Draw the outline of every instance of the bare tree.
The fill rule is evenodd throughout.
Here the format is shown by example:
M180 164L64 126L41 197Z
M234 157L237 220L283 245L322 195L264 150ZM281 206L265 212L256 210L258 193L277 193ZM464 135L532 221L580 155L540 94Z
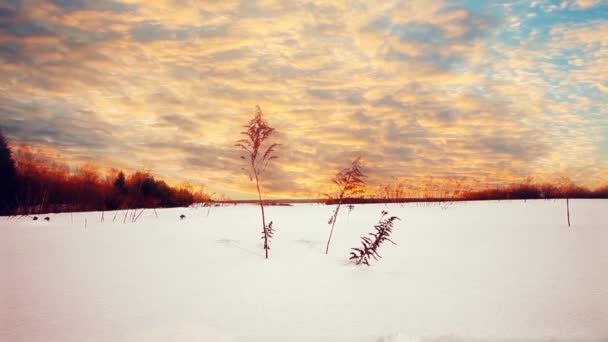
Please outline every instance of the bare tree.
M262 111L260 107L256 106L254 117L245 127L246 131L240 132L247 137L237 141L236 146L241 148L246 152L240 158L247 162L247 167L242 168L249 176L251 181L255 180L262 220L265 255L266 259L268 258L269 243L273 233L272 222L267 226L261 189L261 179L263 174L271 160L278 158L274 153L276 148L279 144L266 142L277 131L264 120Z
M332 182L339 188L339 193L332 198L332 196L328 196L330 200L334 200L338 203L328 222L331 226L330 234L327 243L326 250L326 254L328 254L330 243L332 238L335 225L341 207L345 198L362 192L366 183L363 179L365 176L361 167L361 157L357 157L352 162L350 167L344 169L337 173L333 181Z

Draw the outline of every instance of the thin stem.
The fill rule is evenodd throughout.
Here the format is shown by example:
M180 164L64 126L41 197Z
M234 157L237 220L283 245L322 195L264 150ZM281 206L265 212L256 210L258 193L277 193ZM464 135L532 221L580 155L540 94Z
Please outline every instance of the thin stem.
M259 204L260 206L262 219L264 236L264 245L267 246L268 244L266 229L265 219L265 215L262 197L260 188L259 183L259 177L257 171L253 165L253 162L252 165L253 171L255 175L256 185L257 190L259 199ZM268 259L268 250L269 249L265 248L265 258Z
M326 254L328 254L329 248L330 243L333 235L334 228L340 208L342 204L343 197L345 192L345 188L343 188L339 198L339 202L337 207L332 218L332 224L329 237L327 242L326 249Z

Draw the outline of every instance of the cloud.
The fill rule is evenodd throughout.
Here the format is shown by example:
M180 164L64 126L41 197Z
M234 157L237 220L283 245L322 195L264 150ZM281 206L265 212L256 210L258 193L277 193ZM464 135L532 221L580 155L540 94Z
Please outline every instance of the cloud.
M73 163L94 160L102 166L153 170L157 175L175 180L207 183L212 191L245 198L255 191L243 173L234 143L257 103L280 134L280 157L265 182L271 192L278 196L315 196L323 192L332 174L361 154L376 185L406 176L419 181L432 177L463 176L486 182L509 181L525 176L567 171L583 182L596 183L606 169L599 150L607 122L604 74L608 73L607 23L592 12L602 3L578 0L576 14L568 8L548 12L549 3L496 5L492 2L469 8L464 2L442 1L300 1L158 1L13 0L0 3L0 102L0 120L8 135L15 141L52 149Z
M18 142L33 146L49 147L56 150L70 153L72 159L75 155L87 161L96 160L95 154L102 155L109 152L113 147L118 145L111 135L115 128L112 123L105 121L95 113L72 108L68 102L50 100L18 102L2 97L2 108L0 112L0 120L7 135L21 137Z
M217 26L213 25L205 26L183 26L176 28L170 28L156 22L149 22L145 22L137 23L130 28L130 34L133 40L144 43L167 40L184 41L201 38L206 38L214 36L221 36L223 31L226 29L226 26Z
M598 5L604 1L600 0L576 0L574 3L579 7L584 9L593 7Z
M76 11L83 10L91 11L108 12L127 12L135 10L135 6L120 2L116 1L106 0L101 1L95 0L50 0L50 2L56 6L66 10Z

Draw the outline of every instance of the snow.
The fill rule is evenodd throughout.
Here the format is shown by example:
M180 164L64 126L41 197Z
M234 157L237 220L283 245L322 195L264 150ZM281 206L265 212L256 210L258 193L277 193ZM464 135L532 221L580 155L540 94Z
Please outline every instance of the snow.
M452 341L608 341L608 200L570 200L572 227L567 227L565 201L554 201L515 201L463 202L450 205L426 204L357 205L350 215L345 207L338 218L329 255L323 254L333 207L313 204L267 208L267 214L276 229L269 260L263 258L259 208L252 205L224 206L211 208L178 208L144 212L136 223L123 223L122 212L113 223L114 213L105 213L105 222L100 222L101 213L49 214L50 221L0 217L0 341L56 342L109 341L249 341L346 341L353 342ZM383 258L369 267L348 263L349 249L358 245L360 236L371 231L383 210L399 217L392 238L398 245L384 244L379 251Z

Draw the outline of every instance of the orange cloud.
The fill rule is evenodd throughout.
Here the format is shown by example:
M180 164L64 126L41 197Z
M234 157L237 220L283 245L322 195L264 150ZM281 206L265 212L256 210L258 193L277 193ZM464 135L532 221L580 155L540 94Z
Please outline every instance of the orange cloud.
M97 161L101 166L153 170L157 175L183 181L208 184L211 191L248 198L254 189L240 170L238 152L231 148L257 103L281 134L280 158L266 183L273 196L316 196L326 190L324 184L356 155L363 155L374 185L400 178L422 183L428 177L471 177L489 182L565 172L586 185L602 182L607 166L599 147L607 125L605 100L592 91L604 92L608 62L604 20L578 25L554 25L545 36L531 34L518 45L498 39L498 33L519 30L513 22L525 25L524 17L507 11L501 21L492 13L454 6L448 1L387 1L371 4L365 1L248 1L70 1L39 0L36 4L0 5L0 76L7 81L0 85L0 124L14 141L49 148L73 162ZM554 60L573 60L569 50L583 51L568 69Z

